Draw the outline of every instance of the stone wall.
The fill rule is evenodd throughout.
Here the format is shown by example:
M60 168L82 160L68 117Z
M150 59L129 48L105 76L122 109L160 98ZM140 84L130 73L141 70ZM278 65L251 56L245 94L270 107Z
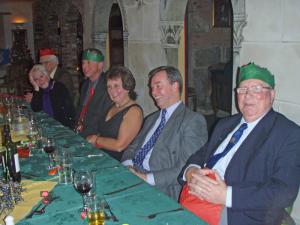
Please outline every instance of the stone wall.
M47 48L49 47L54 49L58 55L61 65L66 69L73 74L77 74L78 67L81 63L80 55L83 47L82 45L83 33L82 17L77 7L73 4L71 0L62 1L58 0L54 1L46 0L41 1L35 1L33 8L33 15L34 38L36 50L35 55L38 60L38 50L41 48Z
M275 109L300 125L300 107L299 88L300 78L299 74L300 68L300 25L299 27L300 16L299 12L300 4L300 0L267 0L263 1L257 0L246 0L247 24L243 31L244 39L242 45L240 66L251 61L268 68L275 76L275 82L276 96L274 104ZM300 197L298 193L298 198L295 203L292 215L295 219L297 224L300 224Z

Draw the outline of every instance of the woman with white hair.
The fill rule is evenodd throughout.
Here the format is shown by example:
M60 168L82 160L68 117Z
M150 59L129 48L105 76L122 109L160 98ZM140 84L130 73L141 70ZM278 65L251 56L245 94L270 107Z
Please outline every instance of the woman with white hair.
M36 112L43 111L64 125L70 127L72 130L74 123L74 107L70 95L66 87L61 83L50 79L49 75L46 69L43 65L37 64L32 67L29 73L29 79L34 89L32 99L25 97L25 98L31 105L32 110Z

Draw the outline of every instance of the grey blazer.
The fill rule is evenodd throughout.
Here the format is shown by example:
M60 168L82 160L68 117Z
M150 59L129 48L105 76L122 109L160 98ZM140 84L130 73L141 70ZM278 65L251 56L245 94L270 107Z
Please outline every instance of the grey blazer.
M202 146L204 145L207 140L207 128L205 118L199 113L192 112L181 103L174 112L167 122L154 147L149 161L150 169L154 176L155 186L160 190L177 201L181 187L177 180L177 177L188 158ZM142 145L149 131L155 123L161 111L156 111L150 115L145 119L143 127L140 132L131 145L130 144L124 153L121 161L132 159L134 157L135 153Z

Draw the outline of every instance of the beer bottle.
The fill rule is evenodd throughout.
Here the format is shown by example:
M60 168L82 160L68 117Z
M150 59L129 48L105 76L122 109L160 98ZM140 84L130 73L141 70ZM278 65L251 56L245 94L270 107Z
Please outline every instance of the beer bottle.
M12 142L11 138L10 129L9 125L4 125L3 129L4 139L3 145L5 146L6 150L2 156L2 160L4 171L4 179L9 182L10 178L15 182L19 182L21 181L21 177L19 161L19 156L18 156L16 144Z

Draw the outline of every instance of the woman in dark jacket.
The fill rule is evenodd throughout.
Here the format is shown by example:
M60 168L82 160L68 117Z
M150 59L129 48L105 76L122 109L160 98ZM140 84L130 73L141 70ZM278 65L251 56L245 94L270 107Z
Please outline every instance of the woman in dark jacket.
M74 107L70 95L66 87L62 83L55 81L50 78L48 73L43 65L37 64L30 70L29 77L30 81L34 88L32 98L26 97L27 101L30 102L32 110L36 112L43 111L64 125L69 127L73 130L74 120Z

